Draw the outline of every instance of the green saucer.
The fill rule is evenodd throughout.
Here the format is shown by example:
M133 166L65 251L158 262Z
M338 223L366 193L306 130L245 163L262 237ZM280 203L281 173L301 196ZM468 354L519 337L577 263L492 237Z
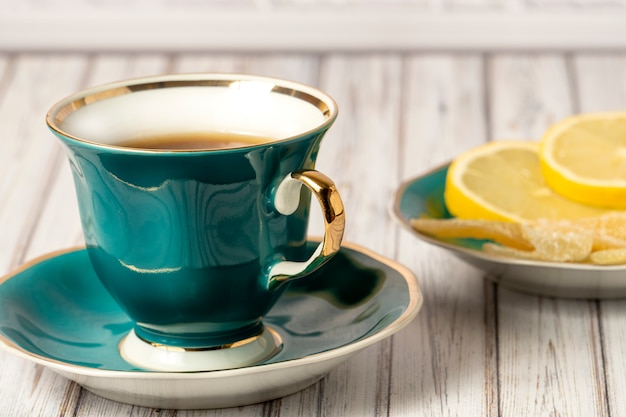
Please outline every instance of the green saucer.
M50 368L75 381L99 395L118 401L159 408L211 408L241 405L264 401L293 393L315 382L351 354L396 332L410 322L421 306L422 298L415 276L404 267L357 246L346 244L328 264L313 274L292 283L264 321L280 335L284 344L282 351L261 364L250 367L206 372L175 373L156 372L139 369L125 362L118 352L118 344L132 327L129 319L113 300L93 272L86 251L82 248L53 253L27 264L0 280L0 345L13 353ZM318 243L311 242L311 250Z

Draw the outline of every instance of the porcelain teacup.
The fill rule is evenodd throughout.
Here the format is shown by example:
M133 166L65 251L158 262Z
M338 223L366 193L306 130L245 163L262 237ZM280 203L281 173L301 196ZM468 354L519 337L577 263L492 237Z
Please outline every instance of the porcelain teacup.
M286 288L284 284L319 268L339 250L345 224L343 205L333 181L314 169L321 140L337 116L337 106L333 99L318 89L291 81L242 74L177 74L122 81L81 91L56 103L47 114L47 124L67 150L75 185L84 235L92 266L102 283L134 322L134 329L120 345L123 357L142 368L170 371L190 371L231 368L251 365L267 358L280 349L281 339L261 321ZM311 194L321 203L326 232L316 251L310 257L305 251Z

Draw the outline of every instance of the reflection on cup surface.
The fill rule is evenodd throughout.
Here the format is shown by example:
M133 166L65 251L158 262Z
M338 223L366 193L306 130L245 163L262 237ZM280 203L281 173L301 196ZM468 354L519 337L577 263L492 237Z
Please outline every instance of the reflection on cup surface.
M311 189L324 208L335 207L340 217L328 220L327 230L333 230L333 241L343 236L343 205L335 191L330 202L326 191L304 182L300 192L293 195L296 211L286 216L275 210L273 200L279 184L294 173L312 171L322 138L337 116L337 106L329 96L313 88L288 81L244 75L197 74L161 76L112 84L79 92L56 104L48 114L48 125L66 147L74 176L84 234L93 267L109 292L135 322L134 335L150 344L191 351L212 350L263 334L262 319L286 287L269 283L268 271L279 265L279 270L295 271L284 279L285 282L317 268L336 253L317 252L308 259L305 247Z

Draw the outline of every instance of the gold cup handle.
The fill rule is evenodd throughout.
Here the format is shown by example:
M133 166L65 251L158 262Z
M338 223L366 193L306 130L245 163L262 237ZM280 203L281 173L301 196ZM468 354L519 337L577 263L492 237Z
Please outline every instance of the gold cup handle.
M282 215L290 215L298 208L300 188L303 184L315 195L322 209L325 230L323 239L309 259L303 262L285 261L278 262L271 267L268 274L268 284L270 289L274 288L280 284L303 276L317 269L327 261L339 250L344 232L345 222L345 214L342 200L332 180L320 172L313 170L302 170L293 172L285 177L279 185L274 196L274 206Z

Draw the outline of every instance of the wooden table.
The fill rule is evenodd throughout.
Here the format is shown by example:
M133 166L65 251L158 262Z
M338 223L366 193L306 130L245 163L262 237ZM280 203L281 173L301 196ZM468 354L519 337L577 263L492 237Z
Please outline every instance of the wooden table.
M535 54L480 53L326 54L79 54L0 54L0 275L45 252L80 244L82 240L69 166L56 139L47 130L43 117L53 102L84 87L130 77L169 72L233 71L258 73L297 80L315 85L331 94L340 105L340 116L323 143L318 168L336 180L347 207L347 239L407 265L418 277L425 294L425 304L415 320L401 332L357 354L313 386L297 394L263 404L230 409L199 411L150 410L102 399L46 369L4 352L0 353L0 416L9 416L379 416L626 416L626 301L567 300L531 296L501 288L485 280L482 273L440 249L419 241L392 221L388 211L396 189L402 181L422 173L485 141L509 138L537 139L550 124L573 113L625 109L626 105L626 53L556 53ZM310 232L319 236L322 227L314 222Z

